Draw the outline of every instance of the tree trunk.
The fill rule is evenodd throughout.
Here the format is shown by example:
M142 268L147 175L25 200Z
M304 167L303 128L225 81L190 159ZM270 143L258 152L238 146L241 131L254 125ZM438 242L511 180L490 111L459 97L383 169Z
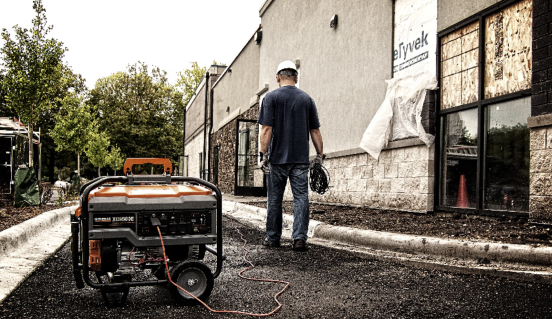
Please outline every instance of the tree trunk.
M32 123L29 123L28 125L28 129L29 147L29 167L33 167L34 152L33 145L33 127Z
M101 172L100 171L101 167L99 165L98 170L98 177L101 177Z
M79 177L81 172L80 169L80 152L78 152L77 155L77 173Z

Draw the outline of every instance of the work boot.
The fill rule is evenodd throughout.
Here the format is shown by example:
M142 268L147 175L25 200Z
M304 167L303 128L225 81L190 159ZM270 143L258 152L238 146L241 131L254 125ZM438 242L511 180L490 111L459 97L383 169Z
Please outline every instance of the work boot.
M264 246L269 247L280 247L280 241L271 241L267 239L265 239L263 243Z
M298 239L293 241L293 250L298 251L306 251L307 249L306 241L301 239Z

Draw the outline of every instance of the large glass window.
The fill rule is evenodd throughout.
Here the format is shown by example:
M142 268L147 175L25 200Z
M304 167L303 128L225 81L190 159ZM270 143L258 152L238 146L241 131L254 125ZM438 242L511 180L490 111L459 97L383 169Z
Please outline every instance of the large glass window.
M458 208L489 212L497 211L527 212L529 205L529 153L530 137L526 119L530 116L530 95L531 82L532 0L521 0L497 9L492 9L440 33L440 93L439 122L440 128L439 161L437 208Z
M441 205L453 207L470 208L476 208L476 188L477 166L477 109L470 109L472 110L454 113L444 116L442 126L444 130L443 134L442 179Z
M486 209L501 210L528 211L529 203L529 162L530 158L529 145L530 133L526 123L527 118L530 117L530 97L491 105L486 108L486 143L485 166L485 200L484 205Z

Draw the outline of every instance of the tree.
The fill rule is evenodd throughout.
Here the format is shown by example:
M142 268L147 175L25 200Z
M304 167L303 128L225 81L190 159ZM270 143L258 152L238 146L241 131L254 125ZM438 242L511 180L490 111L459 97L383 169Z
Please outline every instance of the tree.
M96 110L100 129L108 134L112 143L119 146L122 153L132 157L162 157L176 159L181 150L182 140L183 111L184 107L182 99L183 94L168 83L165 72L155 67L150 70L146 64L140 62L129 66L126 72L118 72L108 77L102 78L97 81L95 87L90 93L89 103Z
M48 115L55 102L55 98L59 96L60 91L64 91L74 80L69 68L63 64L62 60L67 49L63 47L63 43L53 38L47 39L47 37L53 26L48 26L44 8L41 0L33 0L33 7L37 16L32 20L33 26L30 30L14 25L15 40L12 39L10 33L4 28L2 32L2 38L5 44L0 50L5 70L2 79L2 87L5 92L5 102L13 112L17 114L20 120L28 125L29 149L29 165L33 167L33 156L32 137L34 126L41 116Z
M108 164L114 171L114 175L116 175L117 170L120 170L123 166L126 158L124 154L122 154L120 148L116 146L115 146L111 148L111 151L108 156Z
M90 133L97 130L97 122L89 104L83 102L83 97L75 94L72 94L65 97L62 101L62 111L56 115L56 125L50 134L57 146L56 151L67 150L77 154L77 171L80 176L80 156L86 149L89 141Z
M100 132L96 131L90 133L90 138L86 150L86 154L91 162L94 166L98 167L98 177L102 176L101 175L100 168L106 166L109 162L109 152L110 140L106 132Z
M184 72L177 72L178 77L177 82L175 86L179 88L184 94L184 105L187 105L193 94L201 82L206 72L206 67L200 68L197 62L191 62L191 68L184 70ZM216 63L216 61L213 62Z

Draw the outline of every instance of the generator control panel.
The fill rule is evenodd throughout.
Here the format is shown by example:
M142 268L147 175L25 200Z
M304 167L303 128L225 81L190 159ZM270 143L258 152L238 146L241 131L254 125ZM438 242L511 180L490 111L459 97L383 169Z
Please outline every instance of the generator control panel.
M140 236L158 236L156 227L158 224L162 235L194 235L215 233L212 218L214 212L207 210L200 210L196 211L166 212L150 212L128 213L117 214L117 213L108 214L104 213L98 214L93 214L92 221L92 230L125 228L130 230Z
M137 223L137 232L138 236L142 236L157 235L157 231L154 225L158 219L160 230L163 235L180 235L209 234L212 230L211 211L185 211L183 212L146 212L138 214Z

